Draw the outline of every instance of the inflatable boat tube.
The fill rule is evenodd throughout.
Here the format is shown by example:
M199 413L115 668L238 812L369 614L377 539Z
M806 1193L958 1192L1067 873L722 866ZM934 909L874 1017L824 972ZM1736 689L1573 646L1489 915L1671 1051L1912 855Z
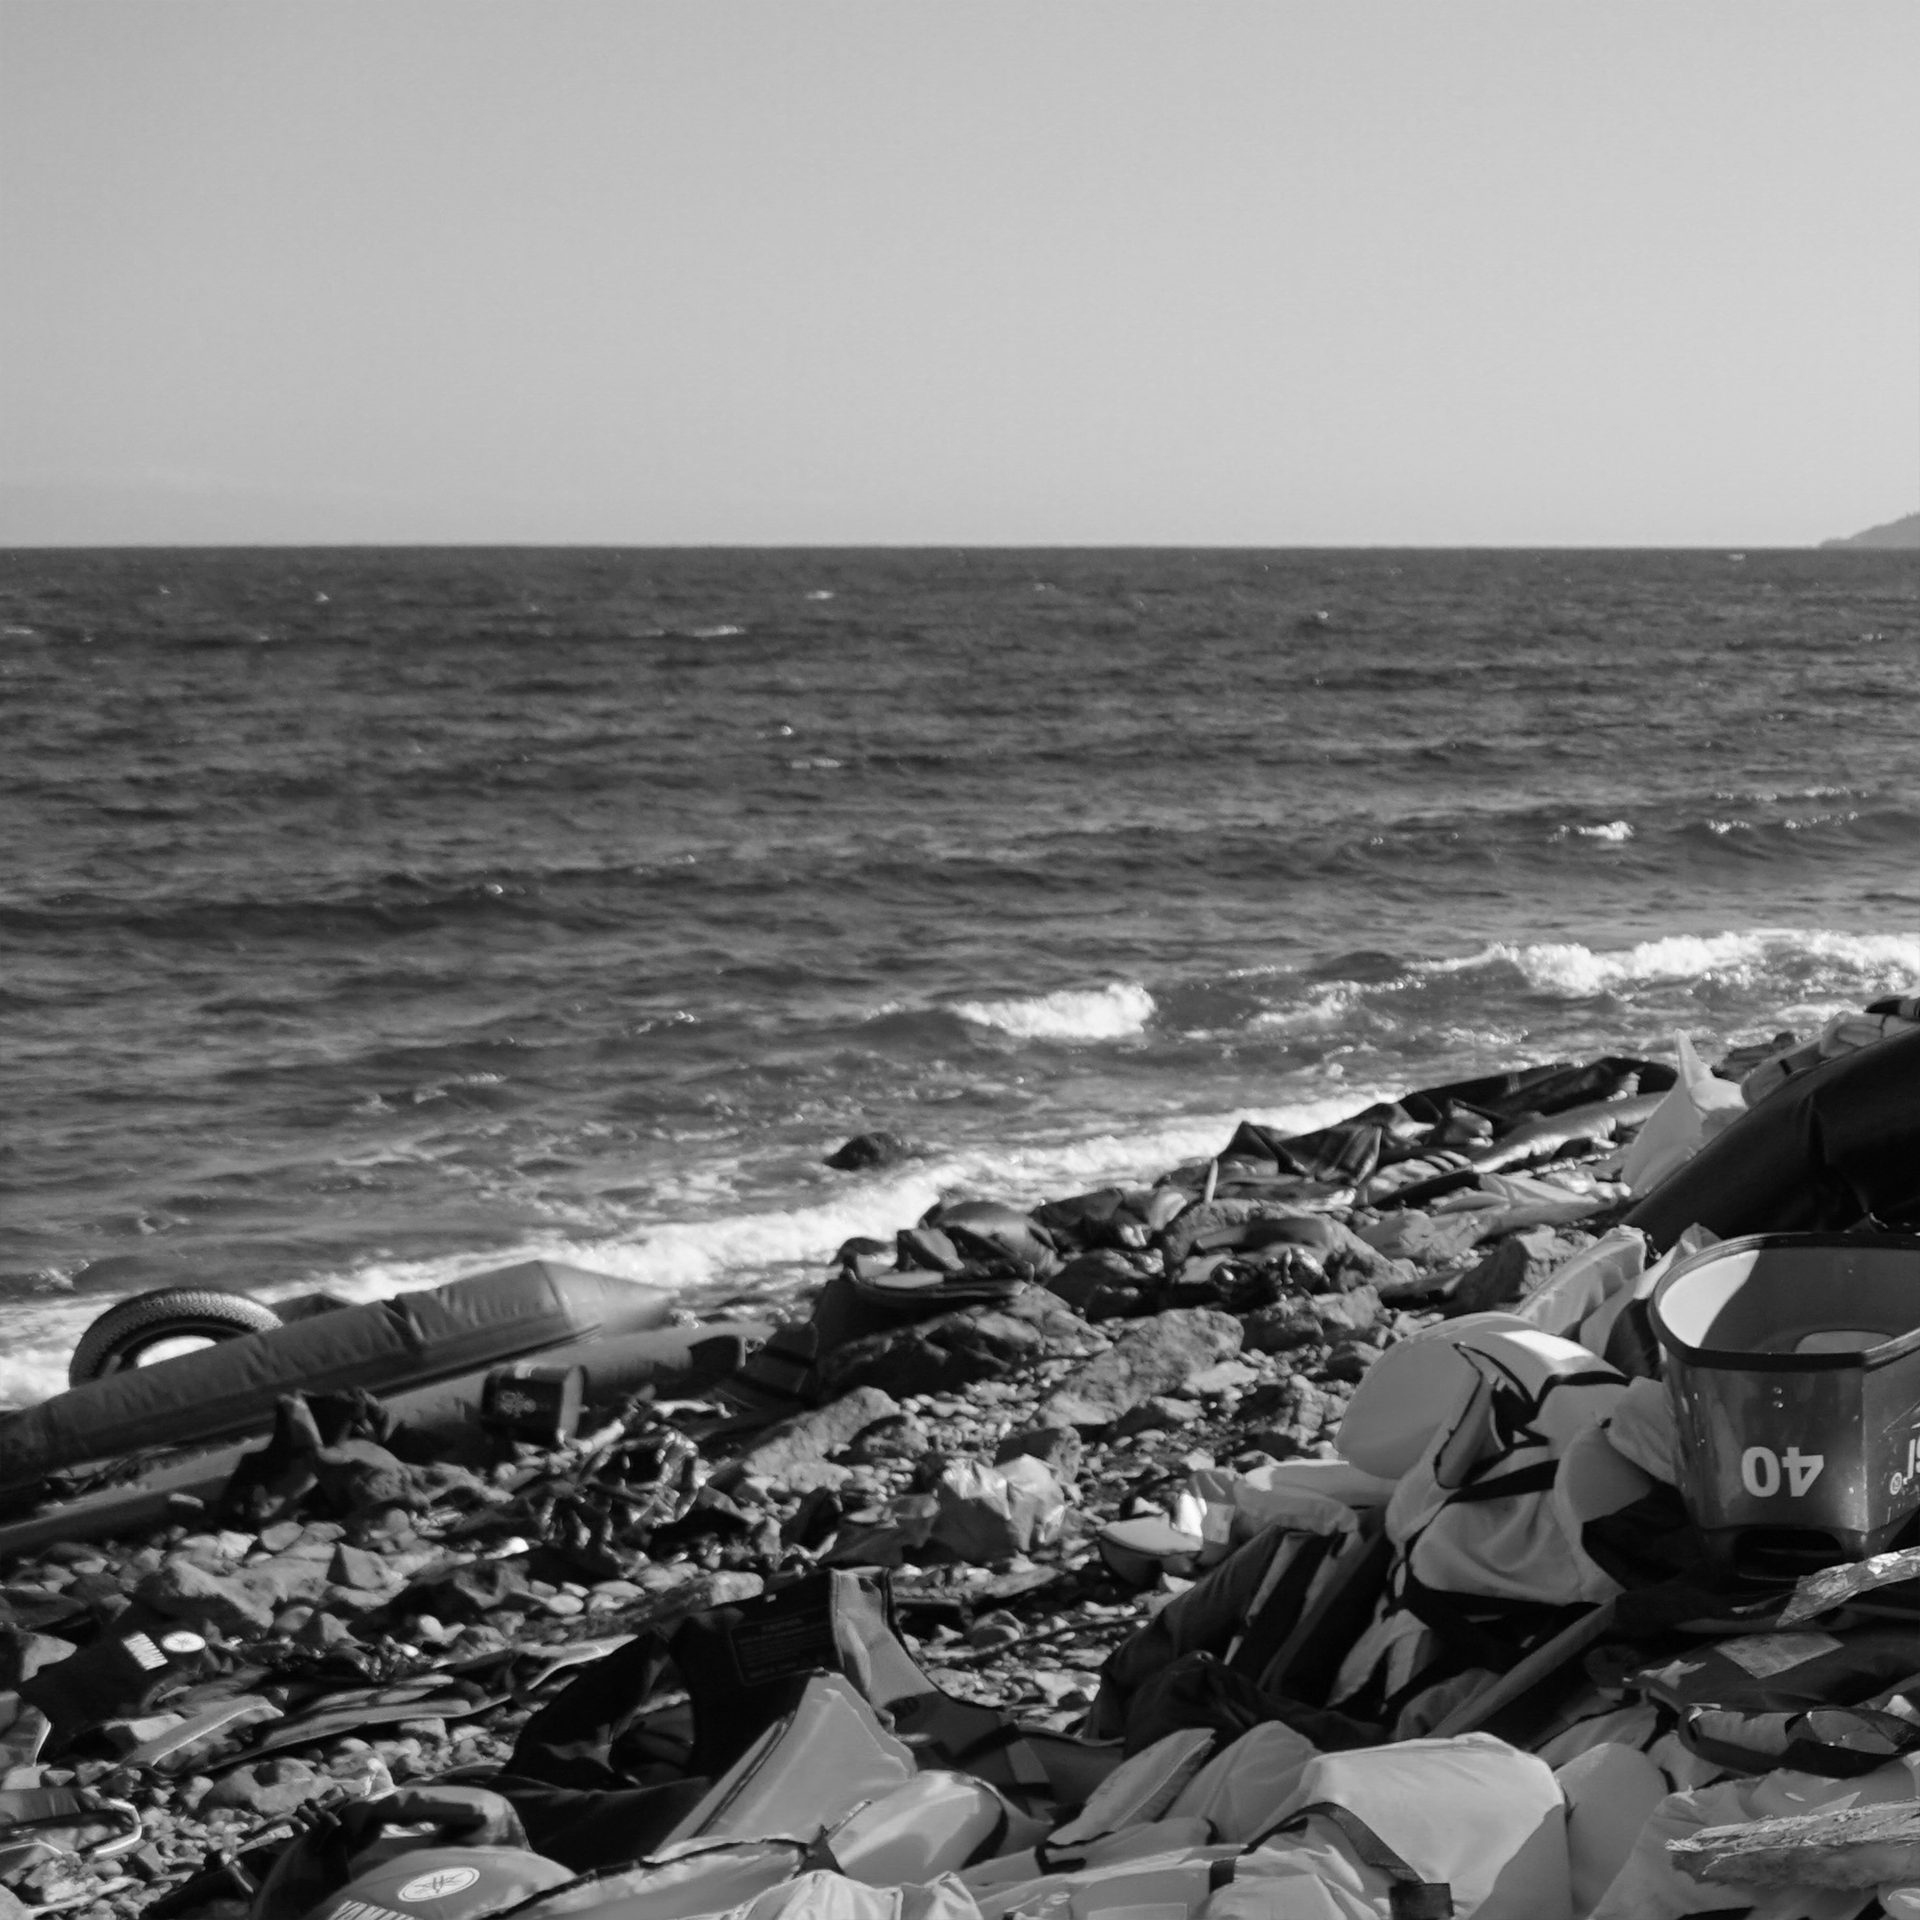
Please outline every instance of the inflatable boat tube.
M277 1399L284 1393L360 1387L384 1395L466 1374L593 1335L607 1336L659 1327L672 1306L670 1292L554 1262L533 1261L370 1304L323 1314L89 1382L0 1421L0 1496L34 1487L61 1468L158 1446L188 1445L258 1431L270 1424Z
M1614 1139L1621 1128L1642 1126L1666 1099L1666 1093L1652 1093L1578 1106L1552 1116L1522 1124L1496 1143L1468 1154L1471 1166L1477 1171L1491 1172L1511 1169L1549 1158L1570 1143L1584 1139L1598 1143Z
M662 1394L696 1391L732 1374L773 1329L764 1323L716 1322L571 1343L539 1353L541 1365L583 1369L583 1421L613 1410L632 1394L649 1387ZM476 1421L489 1369L423 1388L382 1397L410 1433L431 1436L445 1434Z
M646 1386L663 1395L696 1390L733 1371L772 1329L761 1323L718 1322L577 1342L543 1352L543 1363L581 1366L585 1374L585 1404L588 1417L612 1411L631 1394ZM157 1458L135 1481L75 1499L0 1526L0 1564L52 1542L111 1538L148 1529L170 1518L170 1503L183 1496L210 1502L220 1493L241 1457L258 1439ZM476 1417L489 1368L427 1387L382 1397L412 1430L432 1436L446 1435Z
M1888 1227L1920 1222L1920 1033L1909 1033L1869 1045L1795 1077L1719 1133L1624 1216L1624 1223L1644 1230L1657 1252L1669 1249L1688 1226L1698 1223L1722 1239L1752 1234L1845 1231L1870 1216Z

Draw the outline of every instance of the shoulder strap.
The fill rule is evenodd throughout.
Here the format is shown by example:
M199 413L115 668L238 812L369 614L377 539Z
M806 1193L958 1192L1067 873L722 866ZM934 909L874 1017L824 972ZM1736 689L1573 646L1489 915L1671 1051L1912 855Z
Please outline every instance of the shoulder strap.
M1315 1577L1340 1543L1340 1536L1302 1534L1270 1591L1259 1600L1226 1664L1256 1681L1297 1626Z
M1471 1481L1448 1493L1445 1504L1449 1506L1486 1502L1497 1499L1547 1491L1554 1486L1559 1466L1557 1457L1533 1462L1509 1472Z
M1479 1666L1496 1673L1504 1672L1520 1658L1591 1611L1590 1606L1450 1594L1425 1585L1412 1571L1409 1557L1403 1564L1398 1601L1436 1635L1449 1652L1467 1666Z
M1779 1752L1766 1752L1742 1745L1738 1740L1702 1733L1698 1723L1706 1712L1727 1710L1695 1705L1683 1714L1677 1731L1687 1749L1713 1763L1739 1772L1783 1768L1839 1779L1860 1778L1915 1750L1920 1730L1900 1716L1865 1707L1821 1710L1828 1715L1845 1715L1859 1728L1880 1735L1886 1747L1853 1748L1820 1739L1809 1730L1807 1713L1793 1714L1786 1723L1800 1730Z
M1251 1842L1245 1851L1252 1852L1275 1835L1303 1825L1318 1816L1338 1829L1357 1861L1388 1879L1390 1920L1451 1920L1456 1911L1449 1883L1427 1881L1352 1810L1335 1802L1319 1802L1303 1807Z
M1002 1793L1028 1798L1048 1796L1052 1785L1044 1765L1016 1722L995 1715L995 1722L972 1737L941 1741L936 1731L932 1739L941 1756L954 1770L972 1773ZM1003 1780L989 1777L996 1764L1008 1776ZM963 1707L973 1707L973 1702L958 1702Z
M1357 1534L1324 1564L1325 1579L1316 1578L1294 1627L1263 1670L1252 1675L1265 1692L1314 1706L1327 1706L1332 1684L1345 1658L1365 1628L1385 1590L1393 1562L1394 1546L1384 1527L1384 1508L1363 1513Z
M1516 1633L1532 1640L1557 1632L1587 1610L1583 1606L1452 1594L1427 1586L1413 1570L1413 1556L1422 1537L1448 1508L1549 1492L1557 1479L1559 1459L1540 1459L1503 1473L1495 1471L1451 1491L1420 1526L1401 1543L1398 1558L1398 1599L1461 1660L1500 1673L1514 1662Z

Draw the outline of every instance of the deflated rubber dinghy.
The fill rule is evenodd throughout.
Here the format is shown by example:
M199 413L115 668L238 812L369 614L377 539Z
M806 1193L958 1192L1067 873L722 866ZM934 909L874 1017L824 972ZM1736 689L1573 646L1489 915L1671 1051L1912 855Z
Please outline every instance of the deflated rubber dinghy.
M430 1289L328 1313L105 1376L0 1420L0 1498L26 1494L59 1469L150 1448L190 1446L260 1431L270 1424L280 1395L361 1387L381 1395L428 1387L545 1350L660 1328L674 1299L664 1290L554 1262L530 1261Z
M1625 1215L1625 1223L1645 1231L1658 1251L1669 1249L1688 1227L1699 1223L1723 1239L1748 1234L1847 1230L1869 1217L1891 1227L1920 1222L1920 1031L1877 1042L1796 1076L1712 1139Z

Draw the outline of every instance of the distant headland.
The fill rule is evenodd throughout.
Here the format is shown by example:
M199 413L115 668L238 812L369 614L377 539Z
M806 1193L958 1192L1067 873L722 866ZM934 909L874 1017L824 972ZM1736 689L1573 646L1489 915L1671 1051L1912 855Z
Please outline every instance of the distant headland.
M1913 513L1891 522L1873 527L1853 535L1826 540L1822 545L1831 548L1863 547L1870 548L1920 548L1920 513Z

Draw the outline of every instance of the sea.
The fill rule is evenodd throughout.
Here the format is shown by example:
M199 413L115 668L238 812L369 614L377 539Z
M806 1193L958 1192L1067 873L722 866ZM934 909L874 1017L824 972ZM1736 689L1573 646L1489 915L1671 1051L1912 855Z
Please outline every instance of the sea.
M58 1391L77 1332L117 1296L193 1280L280 1298L320 1288L364 1300L541 1255L672 1287L695 1315L793 1299L851 1235L890 1236L946 1196L1035 1201L1156 1174L1219 1150L1240 1117L1305 1130L1392 1092L1511 1064L1699 1045L1708 1057L1920 983L1920 553L1887 551L155 550L0 552L0 1406ZM853 1174L823 1164L842 1140L878 1128L912 1142L913 1158Z

